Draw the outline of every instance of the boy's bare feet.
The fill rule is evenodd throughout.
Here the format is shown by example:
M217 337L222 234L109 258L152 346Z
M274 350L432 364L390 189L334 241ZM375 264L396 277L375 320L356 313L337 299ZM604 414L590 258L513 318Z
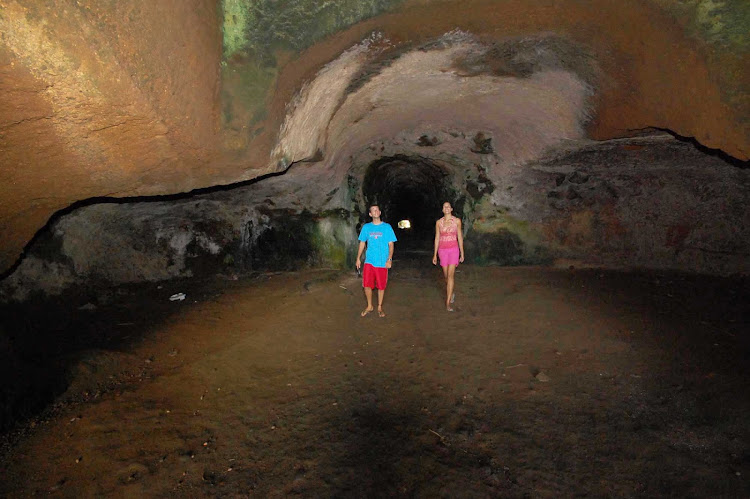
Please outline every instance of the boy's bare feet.
M386 316L385 312L383 311L382 307L378 307L378 314L381 318Z
M369 307L367 308L361 312L361 317L363 317L365 316L374 310L372 307Z

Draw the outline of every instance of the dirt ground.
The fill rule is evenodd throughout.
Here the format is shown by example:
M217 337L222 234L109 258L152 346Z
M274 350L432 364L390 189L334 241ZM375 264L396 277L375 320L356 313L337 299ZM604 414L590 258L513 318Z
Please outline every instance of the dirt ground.
M570 497L750 497L750 380L746 368L750 343L744 306L750 296L748 281L659 273L627 273L572 269L459 267L455 313L444 312L440 272L426 259L395 261L386 298L387 318L359 317L365 300L354 272L316 270L187 281L112 291L92 302L61 306L45 331L31 331L38 322L17 312L14 324L26 324L25 342L47 346L48 373L67 387L51 407L6 437L0 495L78 497ZM187 293L185 301L168 301L177 292ZM14 337L10 343L20 350L24 338Z

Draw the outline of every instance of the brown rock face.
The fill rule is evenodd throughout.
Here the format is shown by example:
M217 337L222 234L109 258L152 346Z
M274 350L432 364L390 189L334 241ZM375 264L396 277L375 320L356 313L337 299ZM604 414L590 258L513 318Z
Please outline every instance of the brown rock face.
M220 43L213 1L136 2L66 2L13 1L0 3L0 29L3 35L0 50L0 206L0 268L4 269L15 260L21 247L54 212L77 201L92 197L158 194L206 184L211 177L202 168L213 155L217 104ZM180 181L170 180L178 171Z
M750 152L749 106L738 95L747 90L748 55L719 56L685 31L683 24L647 2L595 1L414 1L393 12L356 25L313 46L280 67L275 87L259 99L268 102L269 114L236 148L227 143L219 114L233 111L221 96L227 85L244 85L242 78L221 82L222 52L220 5L210 0L112 1L0 0L0 271L8 270L37 230L58 211L84 199L169 194L250 179L302 160L316 160L308 177L315 183L318 172L346 169L345 161L384 140L396 143L423 128L448 135L450 117L462 109L460 128L465 131L494 130L495 144L515 142L503 127L513 115L513 95L523 95L524 105L537 103L565 126L543 117L523 126L538 133L540 148L568 138L605 139L632 135L647 127L667 129L746 161ZM428 64L417 49L405 71L376 72L381 86L351 88L363 71L397 52L405 54L456 29L487 47L512 39L552 35L570 42L576 56L589 58L597 79L590 81L574 67L545 73L536 95L527 89L535 83L516 73L518 92L496 93L504 67L490 64L474 76L470 65ZM375 30L383 37L382 51L348 52ZM507 113L493 107L492 121L485 115L487 95L510 96ZM733 89L722 85L723 63L734 70ZM556 102L544 88L557 88L557 96L573 95L583 101ZM369 103L385 94L377 89L402 88L374 107ZM517 162L536 157L531 148L514 151ZM447 95L458 97L441 113ZM339 62L338 73L322 67ZM336 77L323 84L326 70ZM309 96L307 111L299 104Z

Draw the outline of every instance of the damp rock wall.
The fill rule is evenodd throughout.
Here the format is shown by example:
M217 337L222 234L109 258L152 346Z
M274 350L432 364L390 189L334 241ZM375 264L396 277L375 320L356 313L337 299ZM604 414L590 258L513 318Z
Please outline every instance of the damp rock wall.
M110 202L83 207L61 217L39 235L18 267L0 285L0 300L22 301L36 293L57 295L72 287L93 288L132 283L161 281L178 278L203 277L219 274L235 279L237 274L255 271L282 271L311 266L342 267L354 261L354 227L358 219L342 209L316 214L306 208L285 206L268 198L257 199L257 189L251 186L236 189L229 193L214 193L181 200L126 203Z
M750 171L667 135L597 142L575 140L550 151L537 161L517 166L485 161L450 163L449 154L430 161L424 156L396 156L373 162L369 169L353 166L348 175L323 188L309 181L310 169L303 166L249 185L180 199L129 203L109 201L77 209L59 218L37 237L21 264L0 284L0 297L5 300L22 300L35 293L58 294L73 286L101 286L223 274L229 276L257 270L291 270L307 266L349 268L354 264L357 230L366 219L366 191L376 185L373 175L383 179L381 194L422 188L453 195L456 214L464 219L467 261L482 265L568 265L623 269L656 269L723 275L750 274L750 216L746 206L750 195ZM411 241L412 247L432 249L432 236L428 233L422 242ZM479 151L481 158L490 158L488 151Z
M560 95L585 94L586 106L568 105L586 113L586 120L569 124L567 138L608 139L633 135L648 127L667 129L745 161L749 158L750 130L748 3L738 0L551 1L501 0L353 0L280 2L269 0L176 0L144 1L1 0L0 11L0 273L12 268L38 230L60 211L101 198L170 195L251 180L304 161L333 165L374 141L400 134L399 123L445 128L445 120L463 110L466 130L491 128L481 110L501 107L502 99L490 98L498 78L521 99L544 104L544 91L529 99L531 87L557 89ZM465 34L486 48L454 65L442 65L435 41L457 33ZM560 113L521 124L547 146L561 137L546 133L550 120L565 121L570 113L561 107ZM557 40L559 49L534 40ZM588 68L597 68L596 81L589 79ZM512 123L492 117L492 124ZM540 72L539 62L553 65ZM325 183L325 167L317 175Z
M740 274L747 275L750 271L750 214L747 205L750 196L750 170L738 168L721 158L701 151L692 144L662 136L593 143L559 150L519 171L508 173L500 183L494 183L492 194L474 199L470 211L467 251L473 262L511 265L568 262L572 265L590 265L611 268L665 269L723 275Z

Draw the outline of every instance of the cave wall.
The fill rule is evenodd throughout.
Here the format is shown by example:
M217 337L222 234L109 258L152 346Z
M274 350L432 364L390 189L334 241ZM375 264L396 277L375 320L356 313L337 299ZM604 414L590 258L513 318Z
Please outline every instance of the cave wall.
M750 194L750 174L721 159L696 149L692 144L676 140L669 136L653 136L594 143L569 149L563 148L517 172L512 172L495 185L491 195L473 199L466 252L477 262L509 265L554 263L558 265L590 266L626 269L634 268L687 271L721 275L749 273L750 215L746 207Z
M325 116L333 120L352 92L366 94L354 81L385 73L393 60L416 60L426 44L452 32L469 33L486 46L552 34L583 50L568 55L589 57L598 72L582 133L567 137L604 139L627 136L644 127L665 128L745 161L748 157L748 23L750 9L745 1L722 2L652 0L628 3L611 0L526 2L519 0L389 0L279 3L262 0L192 0L143 3L138 1L3 0L0 5L0 176L0 270L10 269L34 234L55 212L85 199L179 193L218 184L228 184L283 170L295 162L325 159L324 167L343 168L344 148L354 157L370 144L346 141L348 122L341 113L331 138ZM304 94L318 96L307 112L299 113ZM348 112L367 110L366 101L348 102ZM425 67L423 88L430 88L432 70ZM502 66L482 69L483 75L502 73ZM324 71L330 71L329 87L322 85ZM398 135L403 130L383 129L384 134ZM411 69L418 76L418 64Z
M368 51L372 59L383 53L384 65L394 55L422 48L424 43L457 31L476 35L487 43L528 36L541 36L551 33L585 47L604 74L594 98L595 113L587 129L589 136L596 139L627 136L638 130L649 127L669 129L683 136L696 137L703 145L721 149L740 159L748 159L747 93L741 89L747 86L747 35L733 37L734 42L708 43L700 29L688 29L696 12L677 14L680 2L546 2L533 3L508 1L428 2L408 2L396 12L357 25L304 51L301 57L282 69L269 112L274 113L287 112L291 99L284 96L294 94L325 64L363 40L369 40ZM750 12L736 3L724 13L726 25L738 29ZM282 165L310 157L315 151L275 157ZM363 63L369 71L377 65ZM326 94L336 92L335 84Z
M22 301L39 294L58 295L72 289L99 289L129 283L152 282L180 278L203 278L219 274L231 279L255 271L288 271L310 266L353 266L356 243L351 236L359 217L343 209L313 213L299 203L294 181L278 177L234 189L164 201L94 203L63 215L38 235L20 264L0 285L0 299Z
M22 247L55 212L81 200L94 197L148 195L185 190L212 183L217 170L210 166L217 121L221 48L217 6L212 0L120 1L58 1L15 0L0 2L0 223L0 269L6 270L17 258Z
M220 274L229 278L254 271L292 270L308 266L352 268L358 229L367 218L367 194L373 186L394 190L444 185L464 223L467 261L479 264L514 265L535 264L602 268L675 270L724 275L749 273L750 215L746 208L750 193L750 169L740 169L667 134L601 142L582 140L565 144L530 164L509 166L494 163L485 136L479 149L476 136L466 137L465 146L473 151L474 163L440 154L437 144L425 145L421 155L395 154L398 145L381 146L358 158L344 176L325 187L309 182L310 167L294 166L288 172L244 186L171 201L93 204L62 216L38 237L17 269L0 284L1 300L25 300L36 293L59 294L73 287L92 287ZM429 253L433 238L430 232L415 247ZM434 220L441 215L435 207Z

